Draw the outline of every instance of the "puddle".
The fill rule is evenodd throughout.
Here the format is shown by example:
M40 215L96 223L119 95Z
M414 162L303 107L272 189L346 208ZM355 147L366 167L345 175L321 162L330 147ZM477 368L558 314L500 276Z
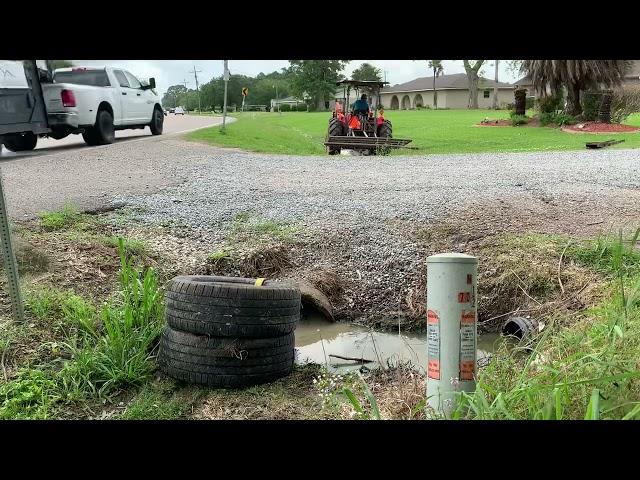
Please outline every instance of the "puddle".
M295 331L296 353L296 363L302 364L311 362L321 364L328 363L330 371L342 371L357 370L362 364L356 361L344 360L329 355L336 355L360 359L373 360L373 363L365 363L366 367L373 368L382 365L410 362L415 370L424 373L427 362L427 340L426 333L414 334L410 333L372 332L365 327L344 323L329 323L318 314L301 320ZM505 339L496 333L486 333L478 336L478 347L477 358L479 363L488 358L489 354L495 351Z

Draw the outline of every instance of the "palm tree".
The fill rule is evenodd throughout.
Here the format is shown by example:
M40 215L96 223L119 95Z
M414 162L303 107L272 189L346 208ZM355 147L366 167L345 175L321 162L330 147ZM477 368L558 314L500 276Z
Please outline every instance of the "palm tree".
M433 69L433 101L434 109L437 109L437 100L436 81L436 77L442 74L444 70L444 68L442 64L442 60L428 60L428 68Z
M523 60L520 68L522 72L530 77L535 88L539 93L546 95L549 89L553 95L563 87L567 88L567 101L566 112L572 115L579 115L583 112L580 100L580 92L590 88L608 88L620 85L625 74L631 62L626 60Z

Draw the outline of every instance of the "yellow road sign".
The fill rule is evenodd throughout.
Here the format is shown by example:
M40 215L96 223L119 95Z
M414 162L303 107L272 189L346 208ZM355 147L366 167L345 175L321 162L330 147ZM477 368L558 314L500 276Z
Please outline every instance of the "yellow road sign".
M248 94L248 89L247 87L243 87L242 90L242 95L246 97Z

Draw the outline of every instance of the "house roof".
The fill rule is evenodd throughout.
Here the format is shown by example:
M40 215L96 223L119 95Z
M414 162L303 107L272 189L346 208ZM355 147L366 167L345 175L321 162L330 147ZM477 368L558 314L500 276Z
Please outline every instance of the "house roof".
M433 90L433 76L429 77L423 77L401 84L395 85L391 87L383 89L381 93L403 92ZM443 75L436 78L436 89L468 89L468 82L466 73ZM482 77L480 77L479 88L493 88L496 82ZM507 88L512 89L513 85L508 83L498 82L497 84L498 88Z
M531 79L528 75L524 77L515 82L514 81L514 85L530 85L532 84L532 80Z

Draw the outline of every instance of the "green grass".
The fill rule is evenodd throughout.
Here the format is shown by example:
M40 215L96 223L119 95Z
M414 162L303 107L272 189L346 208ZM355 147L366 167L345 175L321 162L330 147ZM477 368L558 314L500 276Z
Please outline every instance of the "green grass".
M125 243L122 239L119 243L120 261L119 288L116 295L98 311L92 303L72 292L43 288L27 291L26 310L39 320L54 324L65 339L55 341L57 351L61 347L63 355L43 365L28 365L13 378L0 386L0 418L51 418L62 405L75 402L110 398L126 388L143 384L157 367L154 361L157 343L163 324L163 298L154 269L136 267L125 251ZM2 338L1 346L3 351L9 349L15 332L7 331Z
M579 315L583 317L567 327L562 318L550 319L551 323L540 338L532 341L530 348L509 352L505 346L495 354L493 361L480 374L474 394L462 394L458 410L454 413L456 418L495 419L625 419L640 418L640 370L637 363L637 355L640 347L640 257L635 250L636 234L629 242L602 238L592 244L579 245L571 251L570 256L612 276L608 288L610 293L603 303Z
M182 387L177 382L170 380L161 380L145 384L128 405L124 413L118 418L126 420L160 420L185 418L190 412L194 403L207 393L207 389L197 386L190 386Z
M61 211L48 211L40 212L39 215L40 223L43 229L47 231L52 231L64 229L75 224L81 217L76 207L71 204L66 204Z
M609 137L601 135L571 134L552 128L518 126L514 127L481 127L475 126L486 117L494 119L509 119L509 111L475 110L452 110L394 111L386 110L385 115L393 124L394 137L412 139L412 145L418 150L396 150L393 155L444 153L507 152L585 150L585 142L600 141ZM301 112L285 113L239 113L235 122L227 125L226 134L221 134L218 126L199 130L187 134L188 139L226 147L234 147L259 152L304 155L325 155L324 142L330 112L307 113ZM640 148L640 133L611 135L613 139L625 139L624 143L609 148ZM627 124L640 126L640 114L635 114L628 119Z
M234 218L230 235L232 240L237 241L252 239L258 241L261 239L271 239L286 242L292 241L297 233L299 233L300 228L294 225L276 222L272 220L257 218L251 219L249 213L245 212L239 212Z
M132 238L124 238L116 236L104 237L104 244L111 247L118 247L120 238L122 238L124 245L125 252L129 255L142 255L147 251L148 247L147 243L144 240Z

